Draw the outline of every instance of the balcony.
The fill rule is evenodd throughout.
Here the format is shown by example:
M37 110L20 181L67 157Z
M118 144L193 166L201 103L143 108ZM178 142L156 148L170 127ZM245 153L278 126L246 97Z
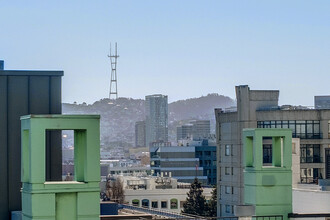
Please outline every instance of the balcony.
M310 156L306 157L301 157L300 160L301 163L321 163L323 162L323 158L319 156Z

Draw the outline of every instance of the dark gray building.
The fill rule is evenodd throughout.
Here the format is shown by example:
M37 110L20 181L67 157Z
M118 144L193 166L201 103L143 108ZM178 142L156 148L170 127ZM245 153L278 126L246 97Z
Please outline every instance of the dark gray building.
M3 65L5 63L0 61L0 178L0 219L10 219L10 212L13 211L21 210L21 195L20 191L21 187L21 145L20 122L20 116L31 114L61 114L61 78L63 75L63 71L36 71L14 70L4 70ZM47 180L61 180L61 133L55 131L51 133L47 131L46 148L46 158L47 162L46 169Z
M314 96L314 105L315 109L330 109L330 95L328 96Z

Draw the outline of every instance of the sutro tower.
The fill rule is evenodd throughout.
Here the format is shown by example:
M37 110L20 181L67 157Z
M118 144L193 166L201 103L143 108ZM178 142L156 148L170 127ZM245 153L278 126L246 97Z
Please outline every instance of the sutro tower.
M111 95L116 95L116 99L118 98L117 83L117 75L116 71L117 63L117 58L120 56L117 53L117 43L115 43L115 53L116 54L112 55L111 42L110 45L110 55L107 56L110 58L111 66L111 73L110 86L109 99L111 99Z

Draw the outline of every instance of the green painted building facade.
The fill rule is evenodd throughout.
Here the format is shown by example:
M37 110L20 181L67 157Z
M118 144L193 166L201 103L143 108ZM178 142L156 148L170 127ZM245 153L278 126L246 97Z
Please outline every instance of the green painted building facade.
M251 205L255 206L255 216L272 215L283 215L283 219L288 219L288 213L292 213L292 173L291 169L292 163L292 131L289 129L260 129L243 129L244 157L244 163L245 167L244 172L244 203L247 205ZM272 164L264 164L263 157L263 141L266 139L271 140L272 144Z
M50 219L54 220L71 219L75 219L94 220L99 219L100 211L99 189L100 175L100 116L96 115L30 115L21 117L22 156L21 157L22 205L22 220L39 219ZM74 130L74 160L75 172L74 181L46 181L46 147L45 149L46 133L49 130Z

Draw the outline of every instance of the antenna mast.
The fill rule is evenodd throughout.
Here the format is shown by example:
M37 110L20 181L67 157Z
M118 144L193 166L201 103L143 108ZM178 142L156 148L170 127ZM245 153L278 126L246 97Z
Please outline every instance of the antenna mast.
M111 42L110 45L110 55L107 56L110 58L111 66L111 73L110 86L109 99L111 99L111 95L115 95L117 100L118 97L117 84L117 75L116 71L117 63L117 58L120 56L117 53L117 43L115 43L115 53L113 56L112 53Z

